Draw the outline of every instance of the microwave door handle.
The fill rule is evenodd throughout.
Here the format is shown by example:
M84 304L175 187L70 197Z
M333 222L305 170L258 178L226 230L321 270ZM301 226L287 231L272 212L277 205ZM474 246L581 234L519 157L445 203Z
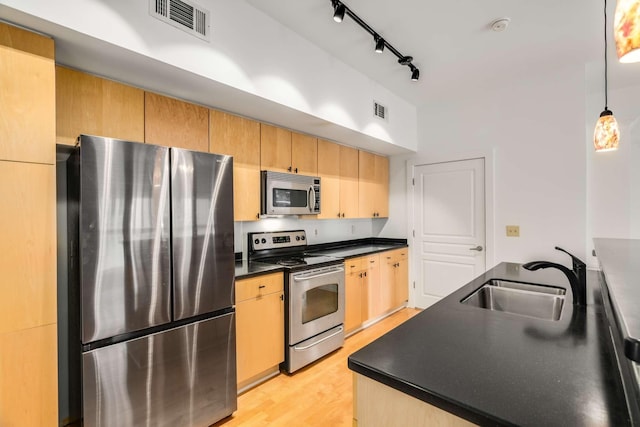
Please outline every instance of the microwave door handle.
M309 188L308 195L308 199L309 211L312 212L313 212L315 205L316 196L315 191L313 186L310 186Z

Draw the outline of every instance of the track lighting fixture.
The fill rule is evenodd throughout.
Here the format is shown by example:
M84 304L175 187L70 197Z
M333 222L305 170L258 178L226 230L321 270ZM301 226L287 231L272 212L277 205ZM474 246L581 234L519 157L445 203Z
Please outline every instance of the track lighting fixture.
M408 66L411 71L411 81L418 81L419 77L419 69L412 64L413 57L403 55L359 17L347 6L342 1L336 0L331 0L334 10L333 19L337 22L342 22L344 18L345 14L349 16L359 25L372 36L374 37L375 45L375 52L380 53L384 51L385 45L398 59L399 64Z
M345 6L341 3L338 1L334 1L332 0L332 1L334 8L334 13L333 17L334 21L339 23L343 21L345 13Z

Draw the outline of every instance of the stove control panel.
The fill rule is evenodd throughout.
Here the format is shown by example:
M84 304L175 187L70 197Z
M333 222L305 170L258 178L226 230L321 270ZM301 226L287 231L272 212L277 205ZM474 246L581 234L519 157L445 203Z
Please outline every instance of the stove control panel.
M297 230L293 231L267 232L249 233L248 239L251 251L255 251L272 249L305 246L307 245L306 236L306 232L303 230Z

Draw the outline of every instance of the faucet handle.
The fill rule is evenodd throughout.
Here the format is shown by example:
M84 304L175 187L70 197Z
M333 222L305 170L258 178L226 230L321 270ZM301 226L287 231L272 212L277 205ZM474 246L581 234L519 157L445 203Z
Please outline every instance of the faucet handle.
M571 257L573 265L573 269L576 273L585 269L586 265L583 261L578 258L564 249L556 246L555 249L565 253Z

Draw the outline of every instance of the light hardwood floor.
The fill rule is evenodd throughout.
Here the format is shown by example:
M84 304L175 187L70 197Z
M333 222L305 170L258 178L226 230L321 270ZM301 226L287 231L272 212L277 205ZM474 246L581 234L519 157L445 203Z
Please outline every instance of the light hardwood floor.
M353 396L352 373L347 366L348 356L385 333L417 314L420 310L410 309L403 309L374 325L346 339L344 347L292 375L281 374L239 396L238 401L238 410L230 417L214 425L216 427L249 426L352 426L352 400Z

